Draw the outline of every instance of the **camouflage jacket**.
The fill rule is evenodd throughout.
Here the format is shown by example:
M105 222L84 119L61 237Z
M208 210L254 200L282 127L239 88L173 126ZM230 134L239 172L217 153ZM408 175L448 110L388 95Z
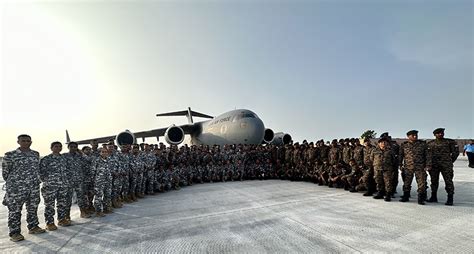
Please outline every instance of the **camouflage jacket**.
M395 155L391 149L387 147L384 151L379 148L374 149L372 156L373 165L375 170L389 171L393 171L395 163L396 165L396 162L397 164Z
M402 165L405 169L412 170L424 170L426 165L427 151L427 145L425 141L418 140L413 142L407 141L401 144L400 149L399 160L399 164Z
M427 166L430 167L435 166L439 166L452 167L453 162L456 160L459 155L459 149L457 144L454 140L450 139L442 138L444 139L436 139L428 142L427 147L428 145L427 158Z
M69 178L66 161L63 155L59 154L57 155L51 154L44 157L40 160L40 179L42 183L43 181L43 186L54 187L58 187L69 186Z
M14 193L21 191L25 191L30 189L39 187L40 182L39 175L39 163L40 165L39 153L33 150L23 152L19 149L14 150L6 153L2 163L2 176L5 181L6 187L7 192L11 191Z
M70 183L73 184L77 184L82 182L84 178L84 159L81 154L77 153L65 153L63 155L66 161L68 175L70 178Z
M360 145L357 145L353 150L353 158L357 163L359 165L363 165L364 163L364 146Z
M370 167L373 166L372 155L372 154L375 149L375 147L371 145L369 146L364 146L363 159L363 163L366 167Z
M111 160L110 161L110 157L105 159L99 156L93 161L92 166L92 174L94 175L95 183L103 183L109 181L111 178L111 171L114 166L115 166Z

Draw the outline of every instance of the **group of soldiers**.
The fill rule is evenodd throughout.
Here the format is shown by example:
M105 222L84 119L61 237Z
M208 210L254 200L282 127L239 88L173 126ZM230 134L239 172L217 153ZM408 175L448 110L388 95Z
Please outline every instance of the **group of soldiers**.
M15 241L23 240L20 227L22 205L26 204L29 233L33 234L46 232L39 225L37 214L41 194L44 198L46 230L57 230L54 218L56 212L59 226L71 226L70 210L75 192L81 218L89 218L94 214L100 218L127 203L135 202L142 197L199 183L251 180L278 179L296 181L308 181L334 188L341 188L353 192L364 191L364 195L389 201L394 197L400 171L404 184L400 201L405 202L409 201L412 180L415 176L418 186L418 203L423 206L426 201L436 203L440 172L444 178L448 195L446 205L453 205L453 163L459 154L458 148L454 140L444 138L444 129L438 128L433 132L436 138L429 142L418 140L417 130L407 132L408 141L399 145L386 133L382 134L375 147L369 139L349 139L333 140L329 146L324 141L296 143L282 146L270 145L249 145L245 144L217 146L173 146L140 144L120 145L120 152L112 140L99 148L97 141L79 149L76 142L68 142L68 152L62 154L62 144L56 141L51 144L52 153L40 159L38 152L31 150L31 136L21 134L18 138L19 148L4 155L2 175L6 183L6 192L3 202L9 209L8 221L10 240ZM427 171L431 179L431 197L427 200Z

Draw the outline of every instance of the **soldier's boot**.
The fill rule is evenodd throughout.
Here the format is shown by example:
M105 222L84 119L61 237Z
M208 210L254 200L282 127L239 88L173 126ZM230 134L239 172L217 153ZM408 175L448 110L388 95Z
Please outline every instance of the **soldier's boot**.
M392 197L392 193L387 193L387 194L384 199L384 201L389 202L390 202Z
M445 204L445 205L449 206L453 206L453 194L448 194L447 200Z
M408 202L409 200L410 192L405 191L404 194L399 201L402 202Z
M352 187L349 191L353 193L358 191L356 189L355 187L354 187Z
M46 229L49 231L52 231L57 230L57 226L53 223L48 224L46 225Z
M46 230L41 228L37 226L35 227L31 229L30 229L28 233L31 234L40 234L46 232Z
M80 217L83 218L89 218L92 216L88 213L87 213L86 209L80 209Z
M99 211L96 212L96 217L102 217L106 216L103 212Z
M60 220L59 219L58 225L61 226L71 226L71 224L70 220L66 219L68 218L64 218Z
M16 242L21 241L25 239L23 235L19 233L17 233L12 235L11 234L10 239L11 241Z
M383 199L384 197L384 193L380 191L378 192L377 193L373 198L376 199Z
M371 196L374 194L370 191L366 191L363 195L364 196Z
M418 204L421 205L425 205L425 203L426 197L425 199L426 193L419 193L418 196Z
M128 195L124 195L123 202L126 203L131 203L131 200L130 200Z
M135 193L131 193L130 196L130 200L131 198L132 202L136 202L137 200L136 195L135 197Z
M92 214L95 212L95 208L93 206L89 206L86 211L87 213Z
M105 209L104 207L104 212L102 213L109 214L113 213L112 209L110 207L106 207Z
M114 208L118 208L118 205L117 200L115 197L112 201L112 207Z
M429 200L427 200L427 202L432 203L437 203L438 201L437 196L437 192L432 192L432 194Z

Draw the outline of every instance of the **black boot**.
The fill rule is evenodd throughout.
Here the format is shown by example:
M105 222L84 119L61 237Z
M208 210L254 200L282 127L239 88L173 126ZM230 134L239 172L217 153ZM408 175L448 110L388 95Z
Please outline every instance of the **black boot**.
M389 202L391 201L392 193L389 193L385 196L384 201Z
M410 192L405 191L404 194L399 201L402 202L408 202L409 200Z
M432 203L437 203L438 201L437 196L437 192L432 192L432 194L429 200L426 201Z
M448 198L445 204L445 205L450 206L454 205L453 204L453 194L448 194Z
M419 193L418 196L418 204L421 205L425 205L425 199L426 199L425 197L426 193Z
M377 193L373 198L376 199L383 199L384 197L384 193L380 191L378 192Z

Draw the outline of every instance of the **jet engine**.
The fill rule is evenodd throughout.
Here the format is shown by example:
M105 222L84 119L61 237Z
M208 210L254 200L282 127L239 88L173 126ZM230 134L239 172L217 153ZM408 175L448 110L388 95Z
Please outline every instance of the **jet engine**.
M272 129L267 128L266 130L265 128L264 137L264 142L266 143L270 143L274 138L274 133Z
M292 140L292 139L291 135L281 132L277 132L279 133L275 133L274 136L273 141L272 139L271 144L278 145L284 145L289 144Z
M184 141L185 134L182 128L178 127L179 126L171 125L166 131L164 135L166 142L171 145L178 145Z
M124 130L126 131L121 132L117 135L116 136L116 144L120 147L121 147L126 144L131 145L136 143L136 139L133 133L128 130Z

